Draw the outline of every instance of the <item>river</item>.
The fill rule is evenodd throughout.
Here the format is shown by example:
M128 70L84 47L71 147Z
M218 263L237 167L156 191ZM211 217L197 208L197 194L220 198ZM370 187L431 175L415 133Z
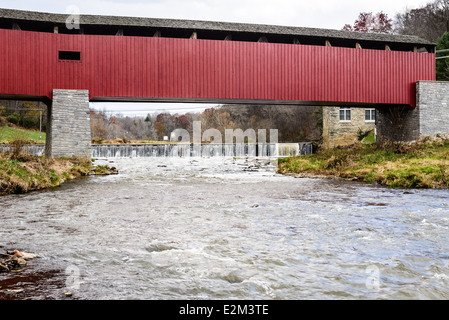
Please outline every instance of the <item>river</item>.
M297 178L275 174L275 167L266 160L260 161L241 159L155 158L137 159L123 158L97 161L118 167L120 174L116 176L93 177L71 182L55 190L0 197L0 250L18 249L37 254L40 258L30 261L24 274L37 273L54 280L41 280L39 288L25 289L22 297L30 299L60 299L63 289L73 292L73 299L286 299L449 299L449 192L445 190L399 190L338 180ZM0 274L0 290L14 279L21 274ZM25 285L23 280L14 286Z

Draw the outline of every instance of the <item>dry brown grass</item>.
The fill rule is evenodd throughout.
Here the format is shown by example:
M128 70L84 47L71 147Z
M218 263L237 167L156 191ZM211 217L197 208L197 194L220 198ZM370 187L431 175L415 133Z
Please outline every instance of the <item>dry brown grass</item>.
M20 159L13 158L11 154L0 153L0 194L23 193L58 186L66 181L90 174L92 166L90 159L72 158L55 158L47 159L40 157L23 155L19 157Z

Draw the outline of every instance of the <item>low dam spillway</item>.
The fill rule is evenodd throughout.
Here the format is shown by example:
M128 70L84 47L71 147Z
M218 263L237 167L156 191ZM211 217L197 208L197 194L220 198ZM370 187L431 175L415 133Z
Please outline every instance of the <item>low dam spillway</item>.
M223 156L228 157L286 157L304 155L313 153L313 147L311 143L294 143L290 144L265 144L261 145L251 144L203 144L199 145L185 144L160 144L138 145L92 145L92 158L115 157L134 157L138 158L145 157L219 157Z
M313 153L313 147L312 143L306 142L302 143L257 144L200 144L196 145L192 144L123 144L91 145L91 158L125 158L170 157L249 157L290 157L304 155L308 155ZM31 145L24 148L25 153L33 155L42 156L45 152L45 145ZM7 152L10 147L3 144L0 149Z

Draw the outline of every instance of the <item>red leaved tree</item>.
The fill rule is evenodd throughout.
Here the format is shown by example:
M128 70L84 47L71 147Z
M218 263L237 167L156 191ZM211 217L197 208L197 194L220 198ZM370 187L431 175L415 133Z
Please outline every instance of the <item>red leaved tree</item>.
M343 30L350 31L364 32L375 33L393 33L392 19L389 18L387 14L381 11L375 14L371 12L364 12L360 13L358 19L355 21L353 26L346 24L343 28Z

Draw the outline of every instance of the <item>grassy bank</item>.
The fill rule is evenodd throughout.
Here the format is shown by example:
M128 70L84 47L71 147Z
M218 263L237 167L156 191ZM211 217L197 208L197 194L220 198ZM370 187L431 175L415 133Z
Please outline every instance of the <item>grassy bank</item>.
M12 157L8 154L0 152L0 195L11 194L19 194L47 188L56 187L67 181L83 176L89 175L92 169L92 164L90 159L74 158L64 158L46 159L41 157L22 155L17 158Z
M323 176L336 177L360 181L368 183L376 183L395 188L449 188L449 138L427 138L421 141L408 145L394 145L378 146L374 144L363 144L323 151L308 156L280 159L279 163L278 172L284 174L296 174L306 176Z
M45 157L30 156L24 153L24 146L32 144L45 144L45 133L22 128L7 122L4 117L0 117L0 144L9 144L11 147L8 153L0 151L0 195L13 194L18 194L60 186L63 183L84 176L118 174L117 169L106 166L94 166L90 158L57 158L45 159Z
M46 135L45 132L40 133L39 131L28 130L23 128L15 127L4 126L0 128L0 144L6 144L13 140L17 139L26 140L38 144L45 144Z

